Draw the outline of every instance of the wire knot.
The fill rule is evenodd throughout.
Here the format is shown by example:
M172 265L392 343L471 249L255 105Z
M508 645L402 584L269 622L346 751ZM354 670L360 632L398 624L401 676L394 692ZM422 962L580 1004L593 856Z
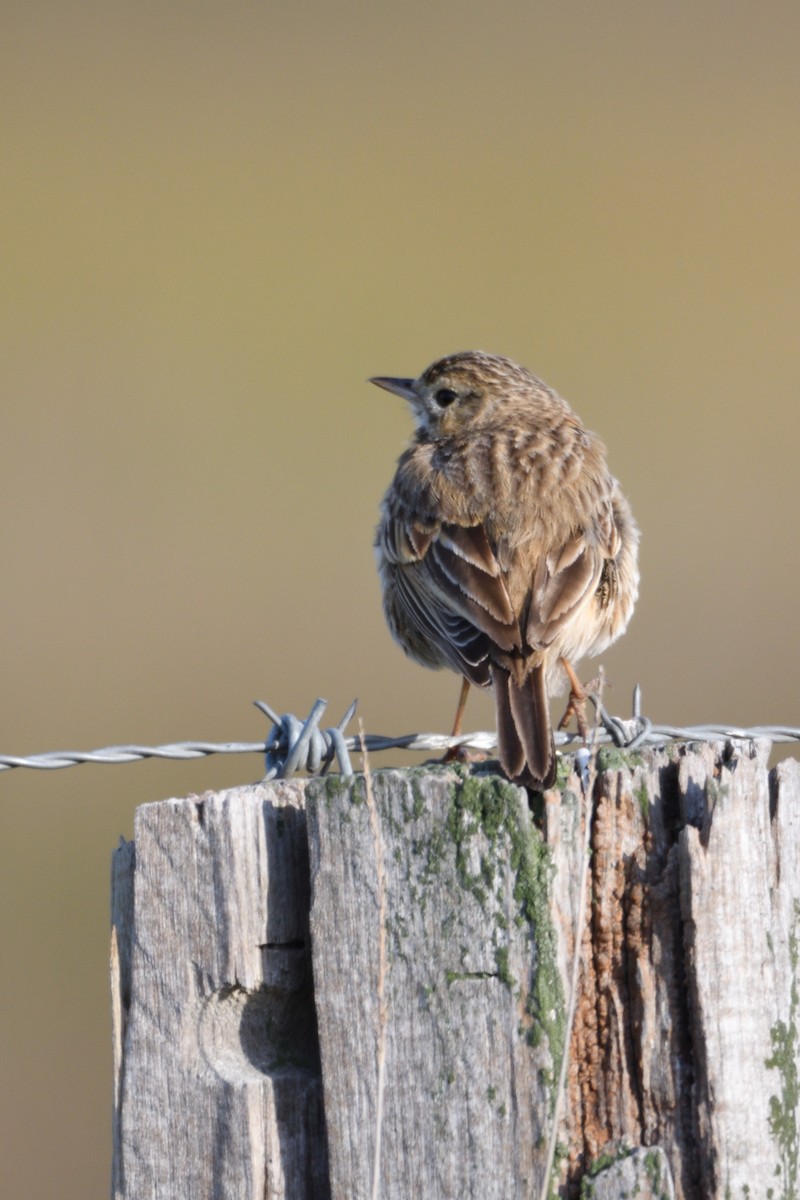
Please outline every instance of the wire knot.
M603 706L599 696L592 694L590 698L598 711L600 723L618 748L632 750L645 743L652 729L652 721L641 715L641 686L636 684L633 691L632 709L633 713L629 720L610 715Z
M348 778L353 775L344 730L356 710L357 701L354 700L337 726L323 729L318 726L327 706L326 700L317 699L304 723L292 714L277 715L264 701L255 701L256 706L271 719L273 727L265 743L265 781L287 778L297 770L305 770L310 774L325 775L336 758L342 776Z

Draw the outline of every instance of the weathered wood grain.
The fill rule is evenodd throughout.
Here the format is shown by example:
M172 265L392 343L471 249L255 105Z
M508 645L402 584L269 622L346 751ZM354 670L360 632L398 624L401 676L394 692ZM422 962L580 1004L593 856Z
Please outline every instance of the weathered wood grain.
M121 838L121 844L112 856L111 886L111 932L110 963L113 1077L112 1152L112 1199L123 1195L121 1174L122 1170L121 1135L122 1085L125 1060L125 1040L128 1015L130 1008L131 970L130 957L133 945L135 845Z
M701 1181L711 1195L770 1195L787 1199L800 1195L798 1119L798 1015L798 948L800 936L800 764L791 761L779 765L770 785L765 767L769 747L764 743L751 755L719 762L708 748L682 763L679 785L686 796L696 796L698 820L683 829L679 839L681 900L697 1067L698 1133L704 1170Z
M638 1148L631 1152L623 1150L606 1165L601 1161L596 1164L596 1172L584 1178L582 1182L581 1200L674 1200L675 1194L669 1165L662 1148L656 1147L651 1149Z
M549 858L540 833L531 827L525 793L494 776L463 779L453 770L376 773L373 792L380 821L388 919L386 1069L380 1181L381 1200L457 1197L508 1200L538 1195L543 1175L542 1145L553 1097L552 1080L563 1042L564 998L556 968L554 935L548 903ZM372 1157L378 1122L376 1046L379 1038L377 851L361 778L348 789L333 779L310 786L307 794L312 880L311 929L330 1152L331 1192L335 1200L361 1200L370 1196Z
M768 772L769 746L764 742L674 747L625 758L613 752L601 756L596 788L590 879L592 912L583 936L584 967L571 1052L569 1111L563 1135L570 1145L569 1174L574 1181L609 1144L662 1146L670 1162L678 1200L736 1200L759 1196L793 1200L800 1194L798 1123L798 939L800 904L800 763L789 760ZM545 809L547 838L556 862L554 912L563 962L573 946L572 901L568 895L574 857L578 781L573 777L560 800L551 796Z
M563 1024L578 897L583 781L567 771L530 814L527 795L482 769L439 768L374 772L375 834L362 777L282 783L145 806L136 814L135 847L124 845L115 857L112 956L115 1062L115 1197L369 1198L374 1145L381 1122L380 1200L539 1197ZM800 1193L800 1013L800 764L790 760L768 772L766 743L739 743L600 755L595 785L587 918L556 1185L558 1196L593 1195L674 1195L679 1200L795 1200ZM384 867L386 1018L378 1003L380 959L379 855ZM383 1111L377 1105L378 1050L385 1045ZM653 1182L655 1162L663 1164L661 1193Z
M124 1029L124 1050L118 1069L114 1193L129 1200L272 1200L328 1196L327 1164L308 936L308 860L301 784L285 783L276 788L267 785L142 806L136 813L133 917L130 913L130 889L115 870L114 942L127 948L115 960L124 965L113 988L116 1029Z

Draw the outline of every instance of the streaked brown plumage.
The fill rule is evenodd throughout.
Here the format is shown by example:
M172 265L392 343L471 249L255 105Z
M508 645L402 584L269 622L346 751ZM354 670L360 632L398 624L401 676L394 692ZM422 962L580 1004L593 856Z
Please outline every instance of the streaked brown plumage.
M551 786L555 776L555 754L547 696L563 687L565 665L607 648L626 628L638 594L637 529L626 499L607 467L604 445L586 430L566 402L529 371L504 357L468 351L436 361L417 380L376 377L371 381L407 399L418 426L384 500L375 542L386 616L391 633L410 657L431 668L449 667L473 684L494 687L500 760L510 779L537 788Z

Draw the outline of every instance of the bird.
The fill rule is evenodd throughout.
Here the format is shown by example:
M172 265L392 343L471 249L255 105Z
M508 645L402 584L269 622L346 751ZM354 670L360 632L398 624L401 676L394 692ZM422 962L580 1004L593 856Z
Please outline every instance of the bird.
M570 685L570 701L564 720L574 714L585 737L582 703L587 696L574 671L578 659L600 653L626 630L638 597L638 530L627 499L607 466L605 446L597 435L586 430L568 403L528 369L501 355L465 350L436 360L416 378L373 376L370 382L403 398L409 404L416 428L383 499L374 543L385 616L391 634L410 658L429 669L449 668L463 677L454 731L458 735L470 685L494 689L500 765L509 780L542 791L554 785L557 763L548 699Z

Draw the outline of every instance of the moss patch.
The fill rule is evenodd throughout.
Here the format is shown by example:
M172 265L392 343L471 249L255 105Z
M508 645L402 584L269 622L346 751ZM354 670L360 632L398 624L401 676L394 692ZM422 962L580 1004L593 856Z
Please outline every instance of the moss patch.
M797 971L800 958L800 946L798 942L798 926L800 922L800 902L795 901L793 926L789 939L789 946L792 980L788 1021L778 1020L770 1029L772 1053L765 1061L766 1068L777 1070L780 1080L780 1095L771 1095L770 1100L769 1124L771 1134L780 1151L780 1166L776 1173L782 1176L783 1189L779 1200L794 1200L798 1193L798 1165L800 1161L800 1143L797 1120L800 1091L796 1061L798 1042L797 1020L800 1003L798 992Z
M632 770L643 762L642 755L637 751L626 751L613 746L603 746L598 749L597 756L597 766L599 771L617 771L623 769Z
M499 776L465 776L455 785L446 829L456 849L456 866L461 885L475 896L495 927L497 977L525 999L523 1025L526 1040L536 1047L546 1038L552 1065L547 1082L552 1084L564 1047L566 1013L563 987L557 963L556 937L550 914L550 889L553 867L549 849L520 807L527 802L518 789ZM514 875L513 897L519 907L519 922L530 925L536 954L528 980L517 980L511 971L507 935L508 922L491 887L505 853L510 853L510 865ZM480 830L489 846L476 873L472 855L471 840Z

